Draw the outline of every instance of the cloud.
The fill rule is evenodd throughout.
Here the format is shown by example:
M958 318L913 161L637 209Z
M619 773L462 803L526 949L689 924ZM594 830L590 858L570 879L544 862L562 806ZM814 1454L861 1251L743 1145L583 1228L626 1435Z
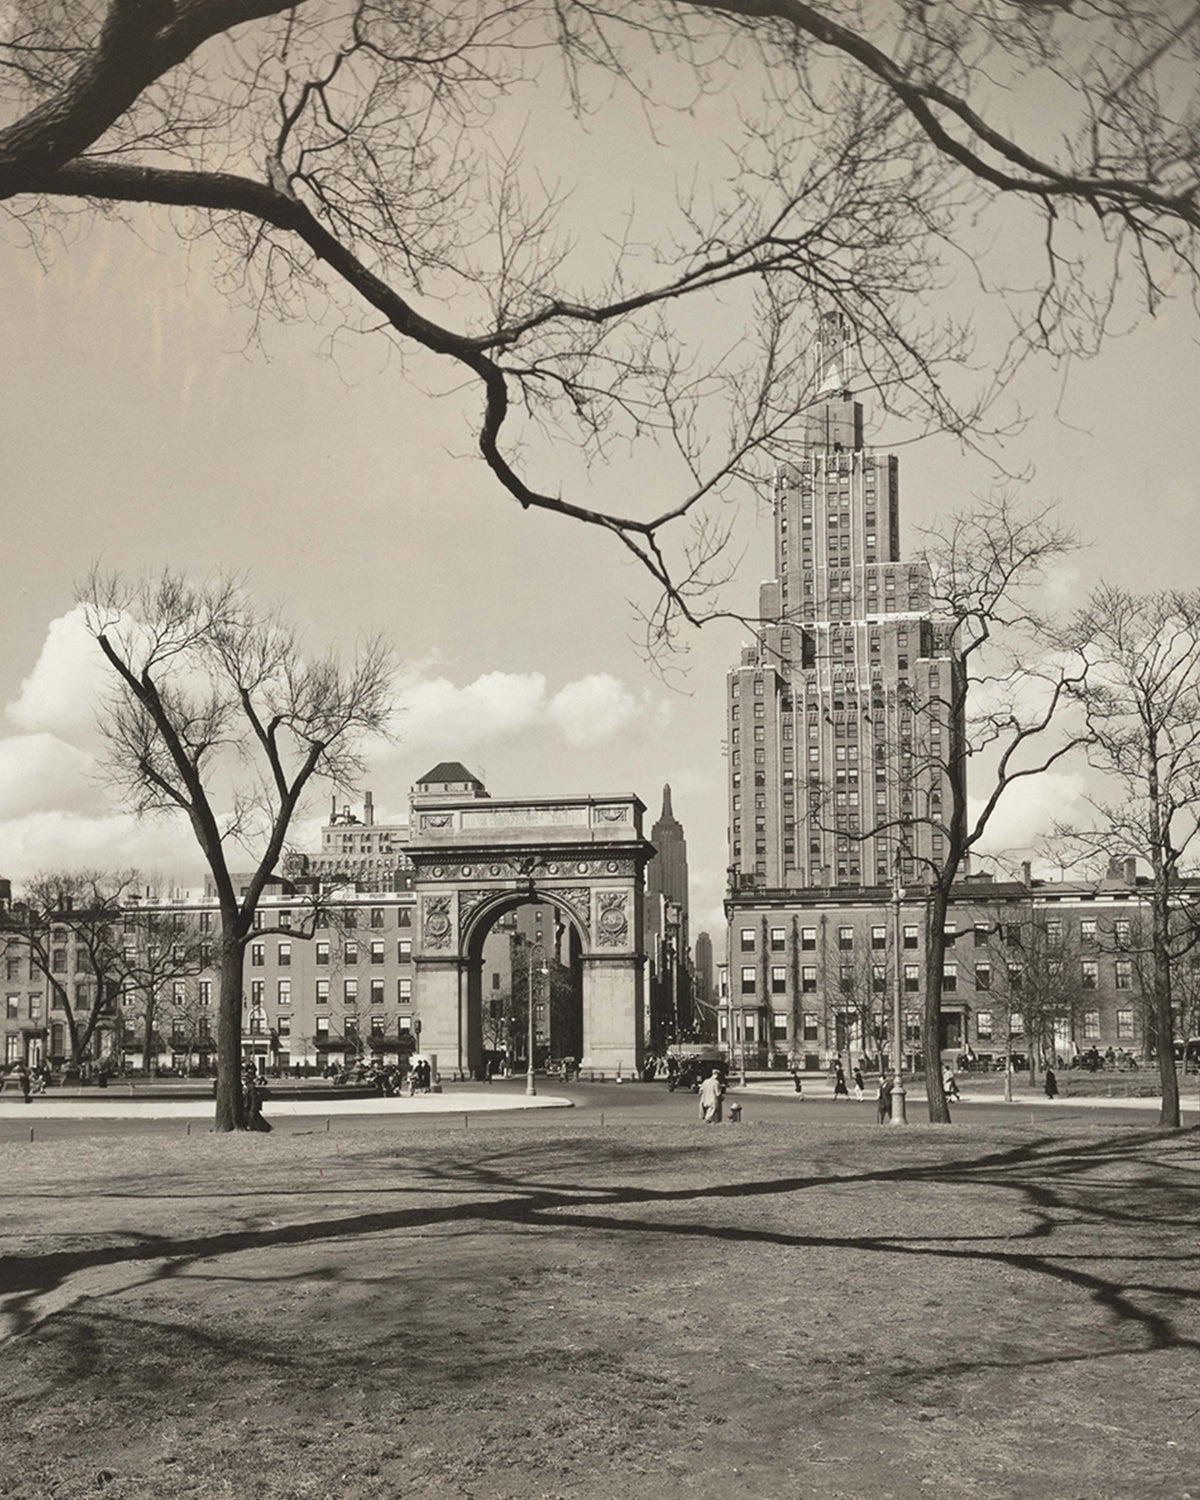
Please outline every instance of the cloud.
M1005 794L992 817L979 851L984 854L1028 850L1052 833L1055 822L1085 819L1089 810L1086 802L1087 778L1083 773L1052 771L1014 783ZM977 815L979 809L972 798L971 817Z
M94 794L89 778L94 763L90 755L49 733L39 732L0 739L0 819L13 818L27 813L79 806Z
M577 748L593 746L612 739L640 719L658 729L668 721L671 705L654 701L648 693L640 697L618 678L606 673L591 674L563 686L551 696L543 673L490 672L461 687L445 676L424 677L420 668L411 668L400 686L394 726L401 749L407 754L415 749L453 758L475 748L508 739L548 725L557 730L568 744Z
M600 673L589 675L566 685L555 694L548 706L548 716L570 745L579 746L593 745L613 738L633 722L639 711L639 701L623 682L609 674Z
M406 747L446 751L464 750L495 739L509 737L530 728L543 716L547 682L541 673L518 674L491 672L460 688L444 677L407 682L401 688L396 727Z
M4 851L4 875L12 880L16 889L40 871L59 869L134 868L148 875L160 873L181 883L198 887L203 881L202 860L185 822L179 820L140 820L131 814L99 814L54 810L33 813L0 823L0 846Z
M82 606L78 606L50 623L38 661L22 683L16 698L4 710L9 721L20 729L31 732L45 731L69 737L91 728L98 696L107 684L108 672L95 640L86 629Z

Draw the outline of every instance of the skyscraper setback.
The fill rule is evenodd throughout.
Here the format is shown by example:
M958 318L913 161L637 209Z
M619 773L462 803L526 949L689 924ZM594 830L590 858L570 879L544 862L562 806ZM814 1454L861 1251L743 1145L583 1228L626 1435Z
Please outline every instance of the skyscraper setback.
M937 827L946 798L946 764L950 757L951 632L932 614L928 565L901 560L899 517L899 461L863 446L863 406L850 394L846 327L831 315L823 319L815 359L817 384L795 461L781 464L774 480L775 577L760 592L761 636L728 674L730 864L732 890L872 886L890 882L898 853L906 880L916 875L921 857L940 857L944 835Z

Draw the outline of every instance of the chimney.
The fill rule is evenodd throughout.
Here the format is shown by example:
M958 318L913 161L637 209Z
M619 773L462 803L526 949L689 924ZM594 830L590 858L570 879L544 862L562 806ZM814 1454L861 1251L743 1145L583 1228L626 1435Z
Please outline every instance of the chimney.
M1021 863L1022 879L1023 884L1027 887L1031 886L1032 881L1031 872L1031 862L1026 860Z
M331 823L336 821L337 815L336 793L331 796L331 806L330 819Z
M1137 860L1135 856L1125 858L1124 865L1125 880L1130 887L1136 886L1137 882Z
M370 791L364 792L364 822L367 827L372 827L374 823L373 797Z

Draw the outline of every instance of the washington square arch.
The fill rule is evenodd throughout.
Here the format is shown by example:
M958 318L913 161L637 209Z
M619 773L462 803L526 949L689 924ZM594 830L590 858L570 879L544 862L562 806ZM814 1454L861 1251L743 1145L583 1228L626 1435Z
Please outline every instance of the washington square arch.
M458 783L426 782L414 789L408 847L417 908L413 950L415 1008L422 1019L421 1050L437 1054L441 1066L476 1071L483 1056L483 944L491 928L502 916L532 901L551 905L571 936L571 950L582 975L582 1067L610 1072L636 1070L643 1052L645 969L642 896L645 867L655 851L641 831L645 805L634 795L492 799L474 779Z

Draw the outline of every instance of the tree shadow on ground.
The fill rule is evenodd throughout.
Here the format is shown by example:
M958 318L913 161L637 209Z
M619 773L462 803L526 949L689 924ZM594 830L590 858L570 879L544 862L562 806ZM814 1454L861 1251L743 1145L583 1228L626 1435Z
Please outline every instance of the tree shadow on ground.
M1115 1354L1200 1347L1186 1317L1197 1299L1195 1163L1191 1143L1175 1135L1122 1133L1117 1140L1032 1139L978 1152L929 1139L902 1144L910 1159L847 1169L837 1165L805 1174L756 1176L743 1155L735 1158L741 1179L685 1181L666 1187L628 1181L599 1186L579 1173L631 1170L640 1162L661 1179L675 1155L663 1145L629 1151L619 1142L591 1137L429 1154L421 1163L404 1158L405 1180L383 1189L402 1204L346 1213L340 1204L295 1223L247 1225L199 1235L130 1234L119 1242L8 1256L0 1267L0 1305L11 1334L22 1334L70 1304L72 1284L93 1301L184 1276L216 1274L201 1263L250 1251L277 1250L386 1234L478 1235L497 1229L647 1237L812 1252L853 1253L889 1262L879 1281L901 1264L936 1260L955 1267L1007 1272L1057 1285L1087 1300L1122 1332L1101 1349L948 1359L929 1373L957 1374L969 1369L1063 1363ZM918 1232L809 1233L771 1226L771 1216L824 1188L932 1188L983 1189L1019 1226L992 1231L969 1224ZM694 1178L716 1178L732 1164L727 1153L703 1156L683 1147L674 1158ZM394 1152L364 1152L354 1168L391 1169ZM757 1206L759 1222L721 1221L720 1211ZM673 1217L673 1211L715 1210L707 1219ZM1086 1236L1107 1233L1112 1243L1093 1247ZM113 1279L94 1274L114 1270L124 1273Z

